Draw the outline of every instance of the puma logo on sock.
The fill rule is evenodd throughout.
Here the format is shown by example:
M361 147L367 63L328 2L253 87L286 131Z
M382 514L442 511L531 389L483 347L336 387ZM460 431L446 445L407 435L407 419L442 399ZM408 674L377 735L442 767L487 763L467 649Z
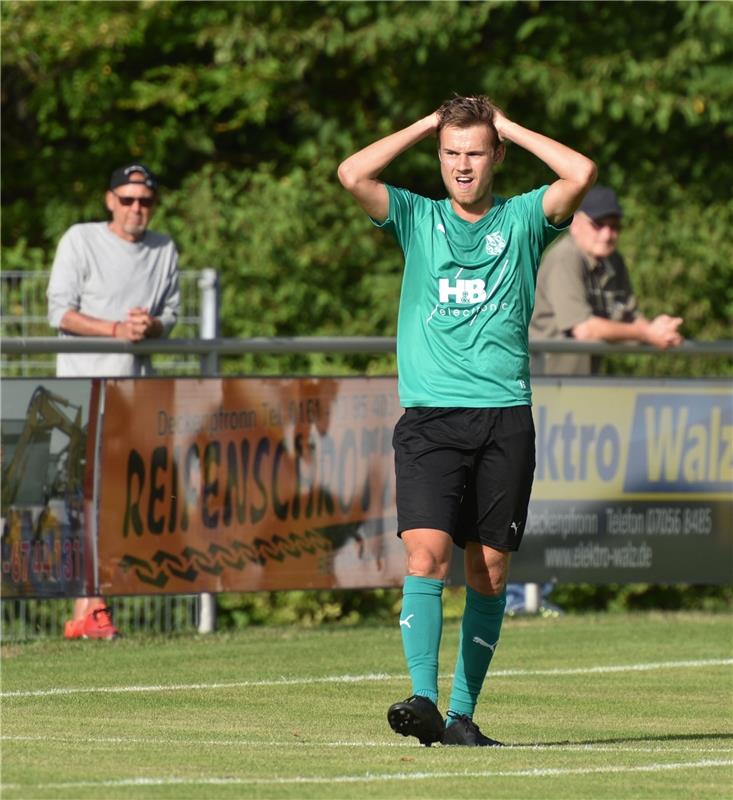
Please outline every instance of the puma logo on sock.
M474 643L478 644L483 647L490 649L493 654L498 643L490 644L478 636L474 636L472 640Z

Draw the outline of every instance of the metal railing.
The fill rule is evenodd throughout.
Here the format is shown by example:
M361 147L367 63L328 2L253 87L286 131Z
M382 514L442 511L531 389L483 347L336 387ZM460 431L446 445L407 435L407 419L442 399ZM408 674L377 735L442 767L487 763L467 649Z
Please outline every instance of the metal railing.
M395 351L396 337L280 337L228 338L148 340L136 344L116 339L88 338L20 337L2 340L2 350L8 354L66 353L128 353L143 355L161 353L229 356L256 353L283 354L316 353L386 353ZM529 346L531 354L556 353L585 353L594 355L631 354L699 356L722 356L733 358L733 340L705 341L685 341L679 347L663 350L647 345L634 343L616 344L601 342L581 342L573 340L531 340Z
M11 270L0 273L0 334L4 342L17 339L56 338L56 331L48 324L46 291L50 275L50 271L31 271ZM215 269L206 269L201 271L185 270L179 273L181 297L180 312L173 336L189 339L205 335L205 327L212 328L212 322L207 319L207 314L217 311L217 302L214 298L218 292L218 279ZM41 359L41 355L52 355L55 351L45 349L13 353L3 346L0 362L0 371L3 375L32 376L53 375L56 365L52 359ZM195 374L199 372L199 363L194 354L181 353L167 354L156 350L155 369L162 374ZM217 320L213 321L213 329L216 330ZM176 360L171 360L170 355L177 355ZM20 355L20 358L7 358Z

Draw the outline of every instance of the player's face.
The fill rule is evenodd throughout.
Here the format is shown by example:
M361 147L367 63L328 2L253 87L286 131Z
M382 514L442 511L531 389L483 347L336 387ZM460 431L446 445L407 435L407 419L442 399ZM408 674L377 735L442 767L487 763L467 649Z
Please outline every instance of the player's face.
M110 227L118 236L129 241L137 241L143 236L149 223L153 208L155 197L154 192L143 183L144 176L134 174L130 177L141 182L128 184L107 192L107 206L112 216Z
M495 141L493 133L487 125L476 125L465 128L447 126L441 131L439 145L439 156L443 181L453 203L470 212L484 213L492 203L491 191L494 167L503 159L504 147Z
M572 234L581 250L594 259L608 258L616 249L621 227L621 219L616 215L610 215L594 220L582 211L576 211L571 228Z

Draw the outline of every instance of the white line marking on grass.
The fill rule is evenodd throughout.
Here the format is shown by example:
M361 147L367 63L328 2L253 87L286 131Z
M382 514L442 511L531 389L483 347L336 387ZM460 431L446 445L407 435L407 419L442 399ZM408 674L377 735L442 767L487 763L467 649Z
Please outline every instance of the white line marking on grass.
M632 671L650 671L662 669L693 668L711 666L726 666L733 665L733 658L716 659L658 662L577 668L562 668L538 670L506 670L488 674L488 678L499 676L511 677L520 676L556 676L590 674L599 674Z
M290 686L395 681L404 681L407 676L381 673L369 673L361 675L343 675L316 677L267 679L252 681L241 681L221 683L194 683L188 684L53 688L44 690L21 690L0 692L1 698L22 697L36 697L96 693L110 694L120 693L182 691L262 687L271 686ZM634 671L650 671L662 669L696 668L701 667L733 665L733 658L661 662L589 667L528 670L498 670L489 673L488 678L542 676L562 676L592 674L601 674ZM439 676L442 679L450 680L453 674Z
M100 787L186 785L190 786L213 785L278 785L339 783L344 784L466 778L527 777L559 777L575 775L651 772L733 766L733 760L703 760L671 763L659 763L635 766L616 766L569 768L543 768L508 771L455 771L394 773L330 776L296 776L288 778L189 778L179 777L141 778L95 781L61 782L26 785L22 788L47 789L59 789ZM1 784L2 788L20 788L19 784Z
M525 744L505 745L503 749L542 751L565 751L642 753L670 753L679 752L689 754L696 753L724 753L733 752L733 747L729 746L709 747L695 747L688 744L681 746L646 746L614 744L577 743L579 744Z
M319 747L328 748L361 747L416 748L421 747L417 741L405 739L392 741L332 741L304 740L297 736L284 740L215 740L158 738L116 737L82 737L34 735L26 736L0 735L0 741L19 741L59 742L89 746L93 746L97 743L105 747L111 744L121 745L132 744L147 744L155 746L189 745L194 747L209 746L218 747L222 746L251 748L256 747L264 748L271 747L279 748L288 747ZM689 746L684 752L690 752ZM696 748L694 752L699 752Z
M374 681L405 680L405 675L390 675L382 673L373 674L329 676L306 678L283 678L219 683L197 683L187 684L120 686L114 687L81 687L59 688L45 690L11 691L0 693L0 697L29 697L93 693L123 693L146 692L183 691L240 688L252 688L272 686L295 686L321 684L358 683Z
M80 737L45 735L0 735L0 740L11 742L59 742L72 745L97 746L142 744L156 746L220 746L249 748L288 747L342 748L349 747L375 748L379 747L421 749L420 745L414 740L374 741L330 741L304 740L296 736L283 740L256 740L181 739L146 737ZM644 746L619 744L583 743L551 744L533 744L505 744L502 751L519 750L562 752L580 751L589 752L662 753L733 753L733 746L697 747L687 744L683 746Z

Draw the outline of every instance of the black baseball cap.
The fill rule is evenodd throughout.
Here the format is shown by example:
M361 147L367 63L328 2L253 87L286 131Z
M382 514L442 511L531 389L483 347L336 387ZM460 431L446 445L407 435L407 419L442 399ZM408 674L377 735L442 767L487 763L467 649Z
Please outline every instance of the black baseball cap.
M112 190L118 187L134 183L141 183L155 191L158 185L157 179L151 170L143 164L133 163L118 168L113 171L110 180L109 189ZM130 177L136 174L143 175L143 180Z
M615 192L610 188L602 186L594 186L585 196L578 209L586 214L592 219L596 220L608 216L615 216L622 217L623 213Z

